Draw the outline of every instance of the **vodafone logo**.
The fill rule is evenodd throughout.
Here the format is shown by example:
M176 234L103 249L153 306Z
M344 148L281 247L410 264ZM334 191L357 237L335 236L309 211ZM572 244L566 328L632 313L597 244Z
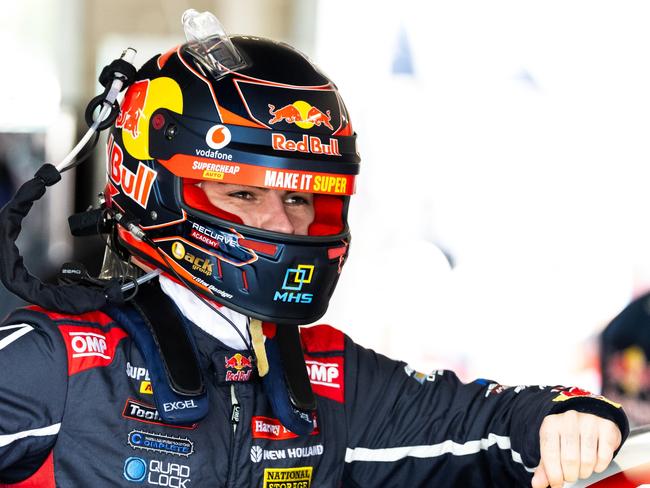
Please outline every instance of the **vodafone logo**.
M226 146L230 143L231 139L231 135L230 131L226 126L222 125L215 125L209 129L206 135L205 140L207 145L211 148L217 150L222 148Z
M101 334L85 332L69 332L70 340L70 345L73 351L72 358L87 357L99 357L105 359L112 359L111 356L106 354L107 346L106 337Z

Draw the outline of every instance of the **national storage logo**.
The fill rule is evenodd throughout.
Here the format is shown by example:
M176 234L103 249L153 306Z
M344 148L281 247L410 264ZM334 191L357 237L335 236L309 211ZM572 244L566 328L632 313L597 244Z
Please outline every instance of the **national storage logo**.
M312 477L313 467L300 467L296 468L266 468L264 471L264 483L263 488L310 488Z

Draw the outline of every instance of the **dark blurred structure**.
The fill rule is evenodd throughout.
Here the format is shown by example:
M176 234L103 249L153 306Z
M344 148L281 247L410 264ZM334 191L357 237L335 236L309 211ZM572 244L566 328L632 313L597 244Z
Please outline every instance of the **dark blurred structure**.
M633 426L637 426L650 424L650 292L632 301L619 315L615 317L602 333L600 338L601 352L602 394L612 400L622 404Z
M0 137L0 205L4 205L13 195L19 185L31 177L36 169L45 161L45 132L31 132L17 133L1 132ZM20 250L30 271L39 276L52 275L53 265L48 259L48 220L44 202L39 202L24 223L23 230L17 243ZM0 283L0 318L4 316L17 306L24 304L21 300L10 293Z

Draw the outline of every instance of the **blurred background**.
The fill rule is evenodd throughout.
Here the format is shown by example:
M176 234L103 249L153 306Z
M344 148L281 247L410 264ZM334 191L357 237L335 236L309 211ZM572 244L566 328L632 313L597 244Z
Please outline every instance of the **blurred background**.
M256 34L286 41L310 56L338 85L359 136L362 171L350 218L353 234L352 252L325 320L341 328L361 344L406 361L420 371L452 367L466 380L487 376L505 383L574 384L599 390L597 334L631 299L650 289L650 28L650 4L643 1L415 1L385 2L374 0L139 0L24 0L1 2L0 41L5 48L3 74L0 78L0 204L44 161L59 162L85 131L83 112L89 99L101 91L97 73L128 45L138 49L136 65L184 40L180 17L185 8L214 11L230 34ZM101 143L94 160L64 178L30 216L20 247L32 272L40 276L54 276L64 260L83 260L93 273L100 269L103 244L99 238L71 239L66 216L94 204L105 177ZM0 316L18 304L4 290L0 292Z

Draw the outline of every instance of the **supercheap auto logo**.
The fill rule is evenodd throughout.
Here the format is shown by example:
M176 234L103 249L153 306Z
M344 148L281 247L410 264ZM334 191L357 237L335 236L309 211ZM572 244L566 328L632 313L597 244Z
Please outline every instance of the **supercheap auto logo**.
M286 271L282 286L282 291L276 291L274 297L274 301L280 301L288 303L312 303L314 294L302 292L303 285L311 283L315 267L312 265L301 264L294 268L290 268Z

